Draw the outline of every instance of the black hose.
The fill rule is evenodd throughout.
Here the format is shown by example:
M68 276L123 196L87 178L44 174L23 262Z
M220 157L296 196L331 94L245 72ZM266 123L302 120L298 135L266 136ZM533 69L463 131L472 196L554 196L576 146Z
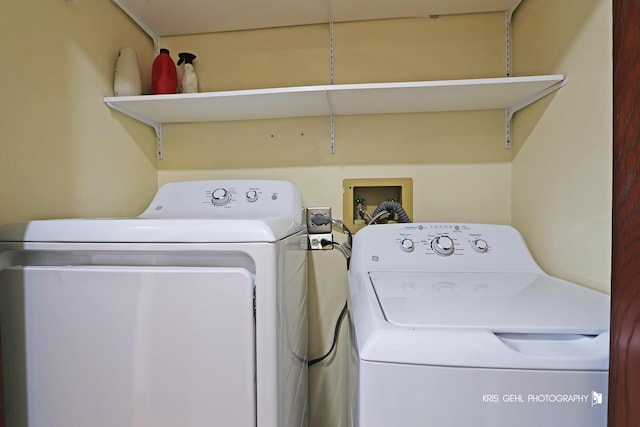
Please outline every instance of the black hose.
M407 213L402 207L400 203L389 200L384 201L377 207L372 216L375 218L380 212L387 211L391 213L396 213L398 222L403 223L410 223L411 221Z

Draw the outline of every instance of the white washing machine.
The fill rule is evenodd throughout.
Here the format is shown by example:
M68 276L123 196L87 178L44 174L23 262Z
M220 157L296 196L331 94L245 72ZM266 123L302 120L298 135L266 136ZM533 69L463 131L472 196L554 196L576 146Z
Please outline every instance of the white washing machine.
M229 180L170 183L162 186L146 211L135 219L78 219L37 221L0 227L0 328L7 427L176 427L232 426L237 427L307 426L307 378L306 237L300 193L292 184L283 181Z
M535 263L519 233L511 227L496 225L423 223L367 226L354 236L350 276L352 353L349 378L350 396L350 424L359 427L468 427L518 426L523 427L606 427L607 405L610 298L606 295L547 275Z

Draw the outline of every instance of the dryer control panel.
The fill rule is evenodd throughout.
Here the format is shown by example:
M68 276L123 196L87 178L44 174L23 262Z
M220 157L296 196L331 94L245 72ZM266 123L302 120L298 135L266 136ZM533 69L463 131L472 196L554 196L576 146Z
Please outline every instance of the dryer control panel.
M288 181L266 180L206 180L200 181L173 182L163 185L159 190L151 203L140 218L204 218L230 218L239 219L252 218L256 219L277 218L291 218L296 222L300 222L302 210L301 196L299 190Z
M359 231L354 238L351 268L366 271L395 270L411 270L448 272L505 271L524 271L535 272L540 271L520 234L512 227L504 225L448 223L410 223L400 224L370 225Z

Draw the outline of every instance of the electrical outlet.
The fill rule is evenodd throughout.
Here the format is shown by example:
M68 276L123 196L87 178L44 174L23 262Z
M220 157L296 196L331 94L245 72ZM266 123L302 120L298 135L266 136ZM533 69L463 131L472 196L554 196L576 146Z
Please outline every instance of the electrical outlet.
M307 209L307 228L309 234L328 234L332 233L332 226L331 207L311 207Z
M309 250L333 250L333 243L329 243L333 241L333 237L332 233L325 233L321 234L308 234L309 244Z

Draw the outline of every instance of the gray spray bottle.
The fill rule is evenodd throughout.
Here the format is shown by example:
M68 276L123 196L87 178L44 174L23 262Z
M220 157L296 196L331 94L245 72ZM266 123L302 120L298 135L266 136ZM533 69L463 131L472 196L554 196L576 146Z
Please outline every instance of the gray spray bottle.
M179 54L179 60L177 64L179 66L184 63L184 68L182 77L179 86L179 93L198 93L198 81L193 64L193 61L197 56L191 53L183 52Z

